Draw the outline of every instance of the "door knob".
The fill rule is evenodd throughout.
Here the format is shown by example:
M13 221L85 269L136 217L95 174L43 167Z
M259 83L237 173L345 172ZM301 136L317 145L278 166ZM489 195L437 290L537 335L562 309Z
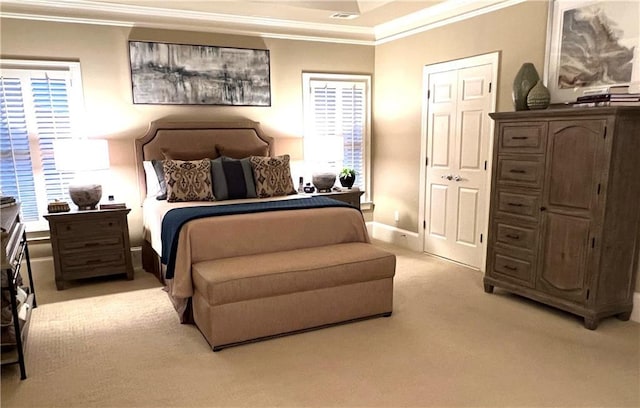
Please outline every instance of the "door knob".
M462 178L458 175L457 175L453 177L454 181L458 182L462 180Z
M442 175L441 178L443 179L452 180L453 178L453 176L451 175Z

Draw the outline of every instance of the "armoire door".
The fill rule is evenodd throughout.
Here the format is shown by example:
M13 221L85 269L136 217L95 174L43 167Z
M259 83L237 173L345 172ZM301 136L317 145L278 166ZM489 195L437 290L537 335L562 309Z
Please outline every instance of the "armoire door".
M605 120L592 120L590 121L559 121L550 123L549 128L545 183L541 211L543 212L540 266L536 285L538 289L567 300L582 303L588 299L589 265L594 265L592 246L598 225L598 199L604 182L602 173L604 152Z

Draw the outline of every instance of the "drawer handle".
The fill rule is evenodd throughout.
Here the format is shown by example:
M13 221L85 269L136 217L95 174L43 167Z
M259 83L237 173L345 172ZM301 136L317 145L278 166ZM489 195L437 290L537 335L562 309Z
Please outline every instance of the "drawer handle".
M95 259L93 260L89 260L85 263L88 265L93 264L98 264L103 263L103 261L99 259Z
M509 170L509 172L514 173L522 174L526 174L526 171L521 169L513 169Z
M506 234L506 237L517 240L519 240L519 235L510 234Z
M526 136L515 136L513 137L512 138L512 139L517 140L525 140L529 138Z
M504 268L512 271L517 271L518 269L519 268L508 265L504 265Z
M520 203L514 203L510 202L506 204L510 205L509 206L517 207L521 207L524 205Z
M101 245L99 244L101 243L93 242L91 243L85 243L84 246L87 247L93 247Z

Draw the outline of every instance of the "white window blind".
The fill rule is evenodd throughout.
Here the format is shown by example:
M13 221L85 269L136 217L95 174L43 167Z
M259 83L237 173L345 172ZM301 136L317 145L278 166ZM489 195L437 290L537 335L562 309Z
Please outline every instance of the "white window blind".
M304 74L303 79L305 90L305 119L305 161L318 162L333 164L338 173L343 167L355 169L357 173L355 186L368 192L368 163L369 113L369 88L370 80L369 76L349 75L317 74ZM337 142L341 147L339 154L334 157L326 147ZM326 148L317 148L321 146Z
M10 65L3 60L3 66L18 64L18 68L2 69L0 79L0 114L1 118L0 139L0 165L1 169L0 188L2 195L13 196L22 203L22 216L32 230L45 226L40 216L46 213L47 204L57 198L70 202L68 195L68 183L75 175L71 172L60 172L56 170L53 151L53 141L59 139L67 139L72 137L72 119L75 107L81 104L81 91L74 89L74 76L79 76L79 66L74 63L53 63L61 66L39 68L32 63L22 66L23 62L14 62Z

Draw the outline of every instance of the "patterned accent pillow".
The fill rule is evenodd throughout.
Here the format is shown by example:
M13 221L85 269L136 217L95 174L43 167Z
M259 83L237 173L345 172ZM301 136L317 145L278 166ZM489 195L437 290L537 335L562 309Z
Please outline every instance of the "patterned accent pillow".
M211 169L209 158L202 160L187 161L175 160L165 160L163 168L167 187L167 201L171 202L182 201L211 201L215 200L212 190Z
M252 165L257 196L261 198L281 196L297 193L293 186L293 182L290 169L290 155L285 155L273 157L253 156L249 158Z

